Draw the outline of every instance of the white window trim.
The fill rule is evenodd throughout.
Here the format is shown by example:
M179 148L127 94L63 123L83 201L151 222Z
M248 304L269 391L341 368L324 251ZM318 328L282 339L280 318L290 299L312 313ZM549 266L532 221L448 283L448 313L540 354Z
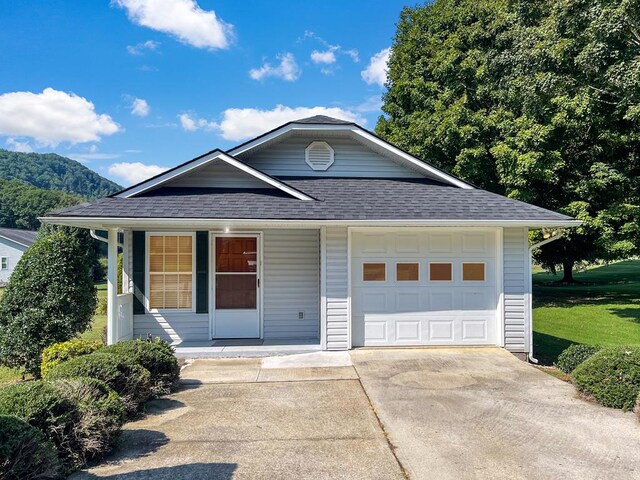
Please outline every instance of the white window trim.
M388 268L387 261L379 260L375 260L371 261L362 261L361 277L363 283L377 283L379 284L387 282L389 278L388 275ZM384 267L385 279L383 280L366 280L364 277L364 268L366 264L383 264L385 268Z
M395 282L403 284L418 284L420 281L421 273L420 275L421 265L420 261L403 260L395 262ZM418 265L418 280L398 280L398 274L397 269L398 265Z
M429 283L440 284L454 284L456 279L455 278L455 260L442 259L442 260L439 259L435 261L429 261L427 265L427 280ZM432 264L447 264L451 265L451 280L432 280L430 273L430 268Z
M3 256L1 257L0 258L0 270L8 270L9 268L9 257L7 256Z
M145 234L145 308L148 313L177 313L181 312L188 313L195 313L196 309L196 253L195 232L151 232L147 231ZM192 237L192 309L180 308L174 308L150 309L150 295L150 236L188 236Z
M486 261L477 261L467 259L460 261L460 281L463 283L469 283L478 285L480 284L487 283L488 279L487 272L487 266ZM483 272L484 280L464 280L464 264L483 264Z

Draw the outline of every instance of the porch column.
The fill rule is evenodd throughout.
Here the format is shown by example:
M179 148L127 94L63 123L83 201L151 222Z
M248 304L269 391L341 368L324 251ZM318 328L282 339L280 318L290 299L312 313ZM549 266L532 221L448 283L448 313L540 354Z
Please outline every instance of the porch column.
M107 280L107 344L110 345L117 341L118 300L117 295L117 266L118 244L118 230L113 228L108 230L108 257Z

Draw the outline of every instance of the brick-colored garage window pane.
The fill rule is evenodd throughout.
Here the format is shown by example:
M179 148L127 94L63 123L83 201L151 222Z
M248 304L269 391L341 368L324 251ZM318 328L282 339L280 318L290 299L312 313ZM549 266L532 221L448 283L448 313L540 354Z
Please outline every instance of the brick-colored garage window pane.
M431 281L452 281L452 263L429 263L429 273Z
M419 281L419 263L397 263L396 266L396 277L397 281Z
M463 281L485 281L485 263L463 263Z
M386 281L386 265L383 263L363 263L363 281Z

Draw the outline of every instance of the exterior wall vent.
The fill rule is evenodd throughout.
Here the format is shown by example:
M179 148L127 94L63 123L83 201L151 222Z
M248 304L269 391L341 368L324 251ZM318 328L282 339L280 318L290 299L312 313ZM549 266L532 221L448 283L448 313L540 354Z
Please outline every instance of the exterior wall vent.
M320 171L326 171L334 162L334 150L330 145L322 141L313 141L305 150L305 161L313 170Z

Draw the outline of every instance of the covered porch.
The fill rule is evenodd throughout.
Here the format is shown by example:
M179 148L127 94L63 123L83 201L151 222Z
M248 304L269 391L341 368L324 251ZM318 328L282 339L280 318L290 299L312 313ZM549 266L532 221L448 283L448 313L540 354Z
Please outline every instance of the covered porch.
M216 353L225 356L263 356L289 352L306 353L322 349L321 334L321 228L269 228L250 226L235 229L212 226L206 230L199 225L193 229L179 228L156 228L125 226L107 229L106 237L93 233L108 244L107 300L107 337L110 344L127 339L157 337L164 339L189 356L211 356ZM118 253L122 254L122 284L118 285Z

